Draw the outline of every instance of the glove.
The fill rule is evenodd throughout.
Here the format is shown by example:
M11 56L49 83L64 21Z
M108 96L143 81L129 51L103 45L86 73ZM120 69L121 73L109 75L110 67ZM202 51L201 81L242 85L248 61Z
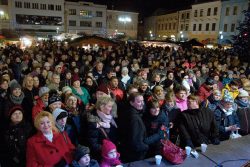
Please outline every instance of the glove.
M219 145L220 144L220 140L217 138L215 138L213 142L214 145Z

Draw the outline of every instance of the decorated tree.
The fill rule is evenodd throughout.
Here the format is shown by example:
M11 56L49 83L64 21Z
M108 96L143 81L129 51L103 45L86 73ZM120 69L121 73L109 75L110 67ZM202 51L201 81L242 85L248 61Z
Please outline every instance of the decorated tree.
M233 36L233 49L234 53L236 53L242 60L250 62L250 8L247 10L243 11L244 15L245 13L245 17L244 21L239 24L239 28L238 26L237 29L239 32L237 35Z

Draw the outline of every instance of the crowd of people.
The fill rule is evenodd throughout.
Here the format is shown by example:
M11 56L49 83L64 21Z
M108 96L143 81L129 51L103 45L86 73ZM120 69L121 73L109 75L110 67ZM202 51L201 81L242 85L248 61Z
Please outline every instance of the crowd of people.
M0 149L0 163L2 167L24 167L48 166L63 167L67 166L80 167L110 167L151 157L161 152L161 141L167 138L180 147L190 146L194 150L203 143L219 145L221 141L238 138L250 134L250 105L249 101L250 85L250 67L248 63L240 61L237 54L233 54L223 50L180 48L176 50L170 47L145 47L135 43L122 44L112 48L86 49L79 47L69 46L63 42L49 41L43 41L21 50L17 45L7 45L0 49Z

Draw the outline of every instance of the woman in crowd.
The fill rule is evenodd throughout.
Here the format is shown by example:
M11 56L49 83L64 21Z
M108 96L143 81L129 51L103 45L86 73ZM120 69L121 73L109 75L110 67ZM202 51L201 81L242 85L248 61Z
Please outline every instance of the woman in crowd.
M26 152L26 144L28 139L31 135L32 129L31 125L24 120L23 109L21 105L16 105L12 107L11 108L8 113L8 122L9 120L7 127L5 127L4 136L4 144L1 148L5 156L3 159L5 163L1 165L8 167L6 166L13 167L11 166L25 167L26 165L26 160L25 156Z
M208 108L212 111L216 111L214 110L218 108L217 107L221 104L221 91L219 90L214 90L212 94L206 99L201 103L201 106L207 108Z
M112 108L114 104L114 103L113 99L107 96L103 96L99 98L98 98L95 106L96 110L93 110L90 114L89 112L87 116L88 126L87 136L90 147L93 152L93 155L98 159L96 160L100 160L102 140L104 139L108 139L112 141L113 143L117 143L117 125L112 115Z
M211 143L215 144L219 144L219 133L214 116L213 112L205 108L200 108L199 105L199 99L197 96L191 95L189 96L188 97L188 109L180 114L179 127L181 138L181 145L184 146L189 146L194 149L195 147L199 147L202 143L210 144Z
M73 153L75 148L71 142L66 132L60 133L57 131L53 117L49 112L43 111L37 115L35 119L34 124L38 132L28 140L26 157L27 161L26 167L52 166L57 167L62 166L66 166L66 165L71 163L73 159Z

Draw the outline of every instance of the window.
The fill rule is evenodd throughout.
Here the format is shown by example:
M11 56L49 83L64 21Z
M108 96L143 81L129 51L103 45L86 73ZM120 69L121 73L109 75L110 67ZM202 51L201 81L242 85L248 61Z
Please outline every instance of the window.
M164 30L164 24L161 25L161 30Z
M18 8L22 8L22 2L18 1L15 1L15 7Z
M218 11L218 7L215 7L214 10L214 15L217 15Z
M211 14L211 8L208 8L207 12L207 16L210 16Z
M194 15L194 17L197 17L198 12L199 11L195 10Z
M102 26L102 22L96 22L96 26L97 28L101 28Z
M212 31L215 31L216 27L216 23L212 23Z
M38 3L32 3L32 9L38 9L38 5L39 7Z
M46 4L40 4L40 9L42 10L46 10Z
M54 5L50 4L48 6L48 10L54 10Z
M169 30L171 30L171 23L169 23Z
M196 24L193 24L193 31L196 31Z
M158 30L160 30L160 24L158 24Z
M168 27L167 26L167 22L165 25L165 29L166 31Z
M227 24L224 24L224 32L227 32Z
M33 25L62 25L62 17L43 16L35 15L29 15L17 14L16 17L16 21L18 24Z
M201 9L200 12L200 17L203 17L203 9Z
M209 23L207 23L206 26L206 31L209 31Z
M80 16L85 17L91 17L92 16L92 12L91 11L81 10L80 11Z
M80 26L83 27L92 27L92 22L90 21L80 21Z
M202 24L199 24L199 31L202 31Z
M184 13L182 13L181 18L183 20L185 16Z
M182 23L181 25L181 31L185 30L184 29L184 25Z
M69 20L69 26L76 26L76 21L74 20Z
M234 32L235 30L235 24L232 24L231 27L231 32Z
M234 6L233 11L233 15L237 15L238 11L238 7L236 6Z
M173 29L174 31L176 27L176 23L173 23Z
M186 23L185 30L186 31L188 31L189 27L188 23L187 25Z
M61 10L61 5L56 5L56 11L61 11L62 9Z
M24 2L24 8L30 8L30 3L28 2Z
M186 18L189 19L190 15L188 12Z
M227 6L225 15L228 16L229 16L230 11L230 7L228 7Z
M76 15L76 9L69 9L69 15Z
M101 11L96 11L96 17L102 17L103 16L103 12Z

